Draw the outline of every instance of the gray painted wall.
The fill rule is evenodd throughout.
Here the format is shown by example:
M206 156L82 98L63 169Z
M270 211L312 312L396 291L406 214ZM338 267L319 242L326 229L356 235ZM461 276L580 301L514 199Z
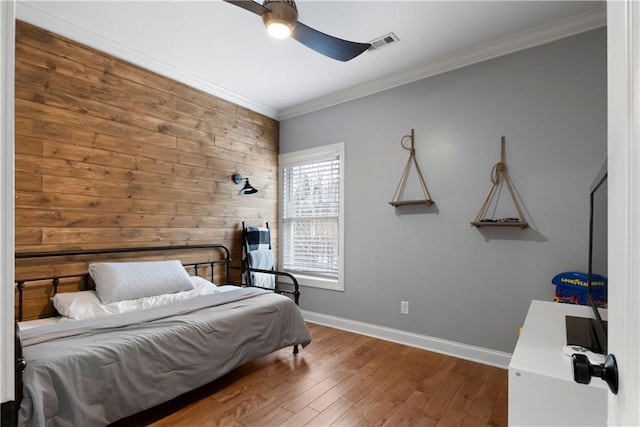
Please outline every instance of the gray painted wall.
M512 352L531 299L552 300L554 288L549 281L558 272L574 270L586 271L588 250L588 189L606 156L606 29L600 29L467 67L281 122L280 153L344 141L346 146L345 267L345 292L338 292L304 287L301 302L302 309L500 351ZM506 160L530 229L470 227L491 186L490 170L500 157L500 136L506 136ZM426 209L395 209L389 205L409 155L398 143L414 127L416 155L436 207ZM505 188L500 197L499 216L515 216L504 203L510 200ZM410 301L410 315L400 315L400 300ZM408 199L415 195L415 188L407 188Z

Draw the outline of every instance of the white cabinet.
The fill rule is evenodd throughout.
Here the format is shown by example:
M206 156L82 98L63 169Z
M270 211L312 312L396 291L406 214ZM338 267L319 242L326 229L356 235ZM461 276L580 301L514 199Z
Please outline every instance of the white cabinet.
M565 315L591 318L591 307L539 301L532 301L518 341L509 365L509 389L508 406L509 426L592 426L605 426L607 418L607 384L599 378L592 378L590 385L574 383L571 358L563 353L563 347L566 343Z

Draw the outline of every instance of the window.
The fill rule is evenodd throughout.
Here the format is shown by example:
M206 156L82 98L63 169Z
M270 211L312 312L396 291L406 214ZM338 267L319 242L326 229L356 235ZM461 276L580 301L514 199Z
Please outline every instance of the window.
M344 143L338 143L317 148L280 155L280 239L280 268L295 275L301 285L337 290L344 290L343 271L344 181Z

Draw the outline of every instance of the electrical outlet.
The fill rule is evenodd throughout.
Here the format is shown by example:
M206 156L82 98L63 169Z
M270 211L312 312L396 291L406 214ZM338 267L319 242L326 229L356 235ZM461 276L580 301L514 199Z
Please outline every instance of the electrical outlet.
M409 314L409 302L407 301L401 301L401 305L400 310L401 314Z

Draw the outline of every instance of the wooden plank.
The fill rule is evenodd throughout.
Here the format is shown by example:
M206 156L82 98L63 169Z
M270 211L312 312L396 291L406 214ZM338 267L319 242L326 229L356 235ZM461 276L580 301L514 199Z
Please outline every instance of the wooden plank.
M20 244L29 244L33 245L43 243L42 228L40 227L32 227L16 226L15 231L14 237L16 246Z
M46 151L53 154L48 157L41 157L28 155L16 154L16 170L44 175L100 180L106 179L125 183L136 180L150 182L163 182L166 186L173 187L176 179L171 174L171 165L167 164L169 170L164 170L161 164L153 174L137 168L138 164L137 159L133 158L133 170L109 165L104 159L115 158L119 156L103 152L91 152L92 158L82 158L83 149L75 150L65 147L59 150L47 144ZM192 182L188 183L184 180L178 179L184 188L193 189ZM63 157L76 157L76 159L67 159ZM91 160L97 163L89 162Z
M42 244L66 244L105 243L116 244L123 241L145 243L160 243L177 245L191 243L208 243L226 240L230 230L224 229L175 228L118 228L96 227L42 227Z
M115 137L103 134L97 134L93 146L100 149L109 150L115 150L135 156L136 158L145 157L170 163L177 163L176 139L171 138L163 144L151 143L149 141L132 138Z
M238 163L253 168L258 167L266 169L273 167L273 158L270 162L268 158L262 158L245 153L240 153L219 147L217 147L215 151L215 157L209 155L205 156L184 150L179 152L178 162L184 164L205 167L211 167L216 165L216 161L222 160L228 163Z
M383 425L391 427L405 425L423 425L421 424L414 423L423 408L429 400L431 396L419 391L414 390L407 398L393 413L385 422Z
M279 123L263 115L243 107L237 106L237 112L236 117L241 120L253 123L257 125L262 128L267 129L273 131L277 136L279 129Z
M121 212L135 214L157 213L160 214L172 214L176 213L176 201L154 200L136 200L128 198L116 197L101 195L92 196L72 193L68 194L59 193L53 194L45 194L40 192L22 191L16 191L16 197L15 208L69 209L75 209L84 210L88 212ZM185 214L188 215L187 210Z
M15 142L15 153L22 154L27 154L39 156L42 156L43 152L43 147L42 140L38 139L21 136L20 134L16 133Z
M14 175L15 179L15 189L25 191L42 191L42 177L33 171L25 170L20 167L16 167Z
M277 160L278 153L277 150L277 145L275 141L268 144L261 144L259 143L253 144L221 136L216 136L214 144L218 147L231 151L249 154L261 159Z
M128 182L117 182L102 180L92 180L69 177L64 177L49 175L44 175L42 188L44 192L48 192L72 194L92 195L96 196L103 195L126 198L153 200L170 200L194 203L205 203L215 201L218 196L204 191L188 191L178 188L163 186L155 186L151 183L138 183L134 181Z
M89 212L77 210L56 210L15 208L15 221L27 227L91 227L132 228L144 227L151 223L159 227L168 228L200 228L204 229L215 228L231 229L237 225L237 219L229 217L206 217L189 215L184 216L153 214L133 214L114 212Z
M135 169L137 160L134 156L127 155L123 155L118 152L94 149L90 149L82 146L66 144L50 141L43 141L43 157L56 159L55 158L98 165L115 165L120 168L125 169Z
M16 146L16 151L21 150L20 136L33 137L32 140L37 140L41 138L66 142L70 142L74 140L72 128L67 126L57 125L35 120L25 116L15 115L15 122ZM92 136L88 139L93 139L93 132L86 132Z
M66 143L75 143L87 146L92 146L97 134L107 135L124 140L144 141L145 143L166 148L175 148L177 138L155 131L151 131L134 126L130 126L104 119L88 117L82 117L78 122L70 121L71 116L64 115L60 117L55 114L56 110L52 108L39 111L36 118L35 114L22 115L16 115L16 134Z

